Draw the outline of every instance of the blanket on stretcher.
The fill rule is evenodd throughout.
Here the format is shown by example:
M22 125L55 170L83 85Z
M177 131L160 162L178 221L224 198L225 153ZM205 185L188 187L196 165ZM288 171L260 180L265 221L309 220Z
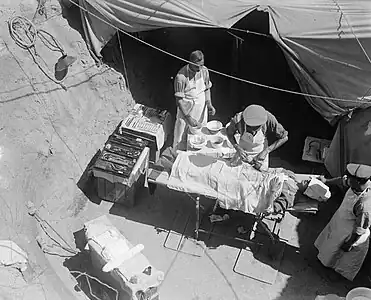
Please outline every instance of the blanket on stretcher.
M221 208L239 210L248 213L254 213L273 212L273 202L281 195L284 183L289 177L284 173L282 168L272 168L265 172L258 171L248 164L231 167L229 161L210 157L205 155L186 152L179 153L175 161L169 178L168 187L175 190L191 193L195 193L209 197L218 199L218 203Z

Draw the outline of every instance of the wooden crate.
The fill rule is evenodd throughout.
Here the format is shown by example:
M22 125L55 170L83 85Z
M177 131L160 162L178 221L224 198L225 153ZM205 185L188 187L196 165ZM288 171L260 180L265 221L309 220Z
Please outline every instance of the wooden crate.
M128 207L134 207L137 193L145 185L147 173L149 149L147 146L142 152L131 172L129 178L124 177L120 174L116 174L97 168L93 167L93 172L95 179L96 188L99 198L106 201L122 204Z
M96 185L97 189L98 197L105 201L117 203L121 204L127 207L132 207L135 205L137 192L144 186L144 173L138 179L131 187L121 183L117 182L113 183L108 180L100 177L96 177Z

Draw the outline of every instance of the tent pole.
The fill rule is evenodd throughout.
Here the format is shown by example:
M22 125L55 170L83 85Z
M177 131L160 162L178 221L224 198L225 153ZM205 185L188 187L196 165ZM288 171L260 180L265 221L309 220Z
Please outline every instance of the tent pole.
M346 147L345 143L346 139L346 133L345 128L346 116L344 117L342 117L339 122L340 141L340 173L341 175L345 174L346 160Z
M117 32L119 45L120 49L120 51L122 62L124 75L126 88L130 91L130 87L128 77L127 71L124 59L123 51L121 41L120 35L120 31L118 30Z
M234 41L232 51L232 68L231 72L233 76L239 76L239 58L240 58L239 54L240 50L239 48L240 44L239 40L235 37L234 36ZM233 80L231 81L230 82L230 100L233 101L237 100L240 101L238 98L238 90L239 84L237 81Z

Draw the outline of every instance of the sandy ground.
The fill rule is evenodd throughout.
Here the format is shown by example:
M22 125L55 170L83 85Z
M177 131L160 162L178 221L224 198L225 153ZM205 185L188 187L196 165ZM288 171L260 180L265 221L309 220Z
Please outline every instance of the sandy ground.
M87 164L133 103L130 96L125 90L122 76L106 66L97 67L89 55L84 42L78 32L72 29L62 15L62 10L57 1L47 2L48 21L44 16L37 16L34 22L40 28L45 29L56 37L64 47L68 54L79 57L77 61L70 69L68 77L65 81L67 91L46 78L36 66L29 53L16 45L9 35L6 23L11 16L20 15L32 19L38 2L31 0L19 1L0 1L0 17L2 25L0 31L0 80L1 84L0 99L0 188L1 210L0 239L11 239L27 252L31 261L35 266L35 278L30 285L26 285L15 271L8 276L7 270L1 269L1 295L6 299L72 299L72 295L53 271L36 243L35 238L38 232L38 226L32 217L27 214L26 202L32 201L37 208L44 206L48 221L56 222L77 214L86 204L87 200L76 184ZM37 42L37 50L46 67L53 71L58 55Z
M204 238L202 242L193 241L194 203L185 196L160 187L152 197L143 191L136 206L130 210L111 203L99 202L94 195L93 181L82 176L89 163L110 134L134 103L131 94L127 92L123 78L120 74L106 66L97 66L89 55L84 42L78 31L62 17L62 8L53 0L46 4L48 16L36 16L35 24L53 34L65 48L68 54L77 56L78 60L70 69L65 84L67 91L46 78L36 66L28 52L18 47L9 35L7 26L0 26L0 121L0 188L1 210L0 239L11 239L27 252L31 264L26 281L16 269L0 268L0 299L71 299L75 298L108 299L112 293L98 284L93 284L94 296L90 295L86 278L80 277L77 281L82 287L82 291L77 287L71 271L91 271L89 259L85 254L81 230L85 222L103 214L108 214L110 219L133 244L143 243L145 247L144 253L155 266L166 273L164 284L160 288L161 299L169 300L212 299L314 299L316 295L333 293L343 297L350 286L344 281L331 282L324 269L316 263L312 244L315 236L328 219L328 215L320 217L296 217L289 215L283 227L282 235L287 241L283 258L272 268L261 258L253 259L249 251L245 252L240 267L242 272L250 271L256 275L268 279L277 274L274 285L268 285L235 273L232 269L239 247L223 241ZM22 15L32 20L36 7L36 0L8 1L0 3L0 19L3 24L13 16ZM47 224L47 232L60 241L61 236L71 248L80 252L75 255L58 247L52 247L53 242L29 213L26 205L31 200L41 216L59 233L58 237ZM53 53L38 43L37 50L44 63L52 70L59 54ZM171 234L167 244L163 247L168 230L183 234L187 237L181 245L181 252L172 250L179 240L178 234ZM43 242L45 256L36 241L36 237ZM189 216L189 227L185 225Z

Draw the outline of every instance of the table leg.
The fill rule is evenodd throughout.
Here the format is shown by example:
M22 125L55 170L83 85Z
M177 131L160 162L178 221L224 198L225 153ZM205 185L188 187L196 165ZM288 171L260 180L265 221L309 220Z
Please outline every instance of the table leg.
M200 196L197 196L196 199L196 224L195 235L197 241L199 237L200 216Z
M262 217L259 217L257 220L257 222L261 225L264 230L268 235L272 242L273 243L277 242L276 241L276 240L272 233L268 227L263 221Z
M148 183L149 194L152 196L153 196L157 188L157 185L153 183Z

